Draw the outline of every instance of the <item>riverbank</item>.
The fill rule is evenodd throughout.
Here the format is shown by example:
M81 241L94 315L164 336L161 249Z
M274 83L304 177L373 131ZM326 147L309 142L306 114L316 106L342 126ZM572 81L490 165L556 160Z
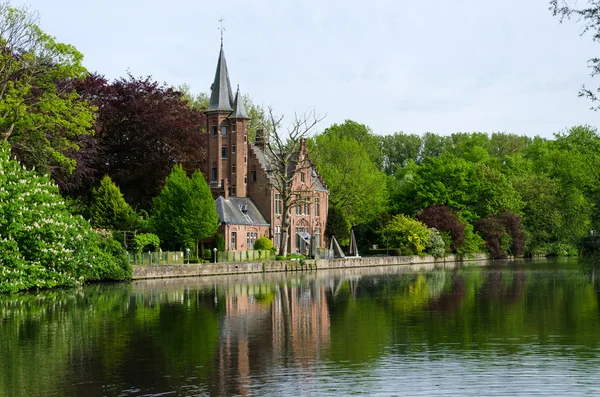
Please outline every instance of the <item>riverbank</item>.
M280 272L301 271L327 269L339 269L369 267L439 263L439 264L469 261L481 261L488 260L489 256L484 253L468 258L452 255L442 258L436 258L432 256L397 256L375 257L352 257L324 260L306 260L302 262L293 260L283 261L248 262L231 262L225 263L162 265L133 266L132 280L182 277L205 276Z

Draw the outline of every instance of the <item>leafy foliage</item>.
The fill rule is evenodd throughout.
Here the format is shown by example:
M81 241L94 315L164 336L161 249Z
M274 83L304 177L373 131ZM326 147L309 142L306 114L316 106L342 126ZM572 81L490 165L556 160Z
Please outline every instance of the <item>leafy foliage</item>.
M440 232L444 233L448 233L451 238L451 242L450 246L451 250L455 252L464 243L465 237L465 228L464 224L460 222L459 218L455 212L447 206L439 205L433 205L435 206L430 206L419 212L417 214L416 218L431 228L434 228Z
M349 134L344 134L339 130L345 127L349 120L344 126L336 126L337 133L333 133L330 129L315 138L311 151L318 170L329 188L330 192L329 202L331 206L343 211L346 218L352 226L368 222L383 210L387 200L386 177L384 173L378 170L373 158L374 155L369 153L366 147ZM369 142L371 138L366 135L361 140Z
M78 148L73 139L92 133L93 121L92 107L80 97L73 87L73 83L85 77L86 71L81 64L83 57L73 46L57 42L53 37L43 32L38 25L38 16L23 7L11 7L8 2L1 2L0 7L0 112L0 135L5 142L10 142L14 154L28 165L37 167L41 172L48 172L51 168L60 167L68 173L72 172L76 162L68 155Z
M262 237L258 238L254 243L254 250L272 250L274 247L272 241L267 237Z
M103 76L92 74L76 86L82 96L98 107L95 138L92 147L86 147L96 152L91 161L97 179L107 174L120 187L127 202L137 207L148 209L152 199L159 193L164 181L171 171L173 164L180 164L189 172L201 168L206 155L206 134L202 132L205 121L204 113L187 105L182 93L155 81L150 78L136 78L131 75L109 83Z
M108 175L102 178L99 188L92 190L91 221L93 225L97 227L115 230L129 230L135 226L137 216L131 207L125 201L118 187L112 181Z
M443 238L438 230L434 228L429 228L430 232L428 239L426 247L426 251L435 257L443 257L445 253L445 243Z
M492 258L497 259L505 258L510 254L516 256L522 255L525 247L525 235L523 231L520 218L514 214L507 212L497 217L491 217L478 220L475 224L475 228L482 236L486 243L486 246Z
M383 236L389 247L398 248L403 255L416 255L423 253L428 243L431 232L426 225L403 214L400 214L393 217L389 223L385 227L382 231Z
M218 217L213 199L207 184L201 172L196 170L190 179L181 165L176 165L166 180L164 187L158 196L153 201L153 213L151 222L156 233L162 240L172 244L177 244L187 247L195 247L195 253L198 258L198 245L201 240L215 234L218 226Z
M57 186L51 182L47 176L39 176L33 172L25 170L17 161L9 160L9 149L5 143L0 152L0 272L2 276L0 280L0 292L14 292L26 289L76 285L86 280L115 279L129 278L131 274L127 264L123 262L123 250L114 252L114 246L107 250L109 243L100 238L83 218L71 215L59 194Z
M133 246L133 250L138 253L141 253L145 251L157 251L160 246L160 240L158 236L154 234L150 233L140 233L134 237L132 242Z
M330 238L334 235L339 244L344 245L344 246L349 244L351 226L346 217L344 213L335 206L331 206L329 209L327 218L326 227L326 235Z

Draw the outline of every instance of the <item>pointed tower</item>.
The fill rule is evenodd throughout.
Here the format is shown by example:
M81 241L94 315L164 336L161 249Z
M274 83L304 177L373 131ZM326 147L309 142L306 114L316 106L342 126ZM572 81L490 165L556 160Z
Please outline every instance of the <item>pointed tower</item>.
M247 180L247 126L249 118L246 114L243 104L243 99L239 93L239 87L234 101L222 43L221 46L214 81L211 87L211 93L209 105L206 114L208 136L208 157L206 173L210 188L215 198L222 195L226 197L231 196L245 197Z

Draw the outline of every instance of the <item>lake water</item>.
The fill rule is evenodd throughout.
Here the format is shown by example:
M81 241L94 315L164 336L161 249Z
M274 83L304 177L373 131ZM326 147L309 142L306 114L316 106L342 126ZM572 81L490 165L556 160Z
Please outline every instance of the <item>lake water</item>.
M0 396L103 396L258 395L450 395L473 396L498 395L587 395L600 393L600 278L591 265L577 261L519 261L470 264L466 265L386 267L343 271L141 281L128 284L87 286L79 289L0 297Z

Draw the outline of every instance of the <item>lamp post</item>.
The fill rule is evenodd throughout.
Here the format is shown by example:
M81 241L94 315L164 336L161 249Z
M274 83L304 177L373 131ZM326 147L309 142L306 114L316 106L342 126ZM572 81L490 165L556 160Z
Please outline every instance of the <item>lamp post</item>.
M214 263L217 263L217 248L215 248L217 247L213 248L214 256Z

